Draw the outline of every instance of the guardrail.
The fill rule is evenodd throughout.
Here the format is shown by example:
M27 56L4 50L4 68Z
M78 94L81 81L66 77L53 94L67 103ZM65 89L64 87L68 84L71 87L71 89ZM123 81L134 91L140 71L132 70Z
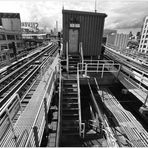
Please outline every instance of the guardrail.
M12 132L14 138L18 137L17 136L15 132L13 123L13 119L18 112L20 109L21 111L21 105L20 98L18 94L14 94L10 99L9 103L7 103L7 104L0 113L0 141L3 142L1 141L4 137L5 138L6 131L7 133Z
M148 76L147 72L145 72L131 65L126 65L126 63L123 63L122 67L121 65L121 69L122 75L123 73L126 78L127 76L127 79L131 81L136 87L144 91L147 91L148 89Z
M105 72L106 73L110 72L112 73L116 73L116 75L117 77L120 70L120 64L117 64L111 61L108 62L107 60L103 61L105 60L87 60L87 63L78 63L78 71L86 76L89 74L87 73L101 73L101 78L103 78Z
M51 98L54 88L54 79L55 73L52 71L50 75L50 80L49 78L48 86L45 91L43 98L43 100L42 100L37 113L33 124L30 132L29 133L28 139L25 145L25 147L31 147L29 146L33 147L36 146L34 147L39 147L42 139L43 131L44 133L44 128L47 122L47 116L48 116L47 112L49 109ZM47 96L46 92L49 92L48 100L47 97Z
M29 133L27 137L26 134L26 132L22 131L21 135L20 134L18 138L15 132L16 128L12 123L12 121L10 121L14 118L8 118L9 116L7 118L5 117L8 113L8 116L10 113L8 112L6 107L9 106L9 109L12 108L12 111L10 117L12 116L14 117L20 109L21 105L21 103L19 102L13 101L16 99L16 97L13 98L9 100L9 101L5 106L0 113L0 115L2 115L3 119L2 117L0 121L1 123L0 129L1 127L3 131L3 133L0 132L1 138L2 139L4 135L7 131L7 129L5 129L9 127L12 127L12 130L8 133L15 135L12 137L16 138L15 145L18 146L39 146L41 142L42 134L43 136L44 127L48 128L46 123L48 123L47 118L47 112L49 109L51 99L54 87L54 83L56 75L56 65L54 70L51 67L51 71L52 72L48 73L48 77L49 77L45 86L44 94L42 98L43 98L41 102L34 121L32 128L28 126L29 129L28 129L24 129ZM38 68L42 71L43 69L40 68L44 67L44 71L42 74L45 73L46 70L45 69L50 65L49 63L51 59L49 58L45 61L48 63L45 67L42 65ZM9 141L5 141L3 145L4 145ZM18 101L19 100L20 101L20 97L19 99L18 99L18 94L17 97ZM4 117L3 113L7 114ZM6 124L3 124L3 122L6 122ZM3 127L7 127L4 129ZM29 130L30 128L31 128L31 131ZM7 137L8 139L8 135L7 133ZM24 133L24 136L21 136L23 135ZM12 125L14 126L9 126ZM47 99L48 97L48 101ZM19 103L19 105L17 104ZM18 106L20 105L20 107ZM27 144L26 142L27 140Z
M67 65L66 63L67 67L67 73L69 70L69 60L68 47L68 41L66 44L66 59Z
M80 50L81 58L82 63L84 63L84 59L83 50L82 43L81 41L79 46Z
M82 124L81 110L81 105L80 92L80 84L79 71L77 71L77 80L78 94L78 98L79 112L79 133L80 137L83 137L84 139L85 126L83 122Z
M61 131L61 125L62 121L60 120L62 120L61 115L61 105L62 101L61 103L62 99L61 96L62 98L62 71L61 66L60 64L60 68L59 83L59 94L58 109L58 121L57 132L56 143L56 147L59 147L60 143Z
M41 51L38 51L33 54L26 57L27 60L28 59L27 63L23 65L17 69L16 69L12 72L0 80L0 84L1 83L8 78L14 74L19 71L23 68L25 68L36 60L41 56L47 52L46 50L49 48L53 49L52 48L56 45L55 44L52 44L48 45L42 48ZM10 67L16 66L17 64L17 62L14 64L10 65ZM25 58L24 58L19 61L18 62L20 62L24 60L25 60ZM11 69L9 67L6 69L4 70L7 71L7 69ZM33 59L29 59L33 57L34 57Z
M98 64L98 65L102 63L107 63L114 64L114 61L112 60L84 60L84 63L87 63L92 64L90 63Z
M144 72L141 72L143 71L137 69L137 68L132 67L128 68L126 66L122 66L121 69L122 75L123 73L125 77L132 82L135 86L143 91L147 92L148 90L148 74Z

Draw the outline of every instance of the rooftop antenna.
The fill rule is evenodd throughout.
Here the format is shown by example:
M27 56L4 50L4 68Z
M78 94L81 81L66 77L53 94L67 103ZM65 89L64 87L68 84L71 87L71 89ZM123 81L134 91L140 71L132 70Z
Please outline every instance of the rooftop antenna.
M62 10L64 10L64 1L62 0Z
M95 14L97 12L96 7L96 0L95 1Z

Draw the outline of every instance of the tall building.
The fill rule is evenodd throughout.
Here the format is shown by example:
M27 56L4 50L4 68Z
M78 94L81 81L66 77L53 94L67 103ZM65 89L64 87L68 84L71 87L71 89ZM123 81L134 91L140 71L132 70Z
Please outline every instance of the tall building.
M56 30L58 34L58 21L56 21Z
M106 45L114 45L117 32L117 30L105 29L103 35L103 37L106 37Z
M148 16L146 17L145 17L143 26L142 31L140 42L139 46L138 51L144 53L148 53Z
M126 34L120 33L122 34L116 34L114 45L115 46L117 47L117 50L121 50L126 48L127 46L128 41L129 37L129 36L130 35Z
M21 55L23 52L23 44L21 32L21 25L20 14L18 13L0 13L0 67L4 66L10 63L15 60L16 53L17 55Z
M128 41L129 37L129 35L127 34L122 34L124 33L118 34L117 31L118 30L106 29L104 31L103 37L106 37L106 45L116 50L121 50L126 48L127 46Z

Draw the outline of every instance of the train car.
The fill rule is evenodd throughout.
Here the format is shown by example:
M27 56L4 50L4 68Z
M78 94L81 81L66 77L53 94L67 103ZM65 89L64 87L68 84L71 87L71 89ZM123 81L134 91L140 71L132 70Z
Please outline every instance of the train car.
M80 49L82 46L83 52L83 56L86 57L96 57L101 54L101 46L103 33L104 23L105 18L107 15L103 13L87 12L81 11L65 10L64 10L62 11L63 15L63 51L64 57L66 54L66 49L68 46L68 53L71 54L78 54L80 53Z

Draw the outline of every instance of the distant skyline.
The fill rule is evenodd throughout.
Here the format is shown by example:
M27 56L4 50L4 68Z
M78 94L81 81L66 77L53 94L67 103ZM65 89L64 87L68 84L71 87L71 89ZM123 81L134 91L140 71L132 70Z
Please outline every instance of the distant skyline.
M59 27L60 30L62 27L62 8L70 10L87 11L95 12L95 0L0 0L0 12L5 12L20 13L22 23L23 22L30 21L35 22L39 22L39 26L45 27L49 30L56 26L56 21L58 21ZM105 28L112 29L120 29L120 30L124 29L141 28L143 23L144 17L148 15L148 0L96 0L96 6L97 12L104 13L108 14L105 20Z

